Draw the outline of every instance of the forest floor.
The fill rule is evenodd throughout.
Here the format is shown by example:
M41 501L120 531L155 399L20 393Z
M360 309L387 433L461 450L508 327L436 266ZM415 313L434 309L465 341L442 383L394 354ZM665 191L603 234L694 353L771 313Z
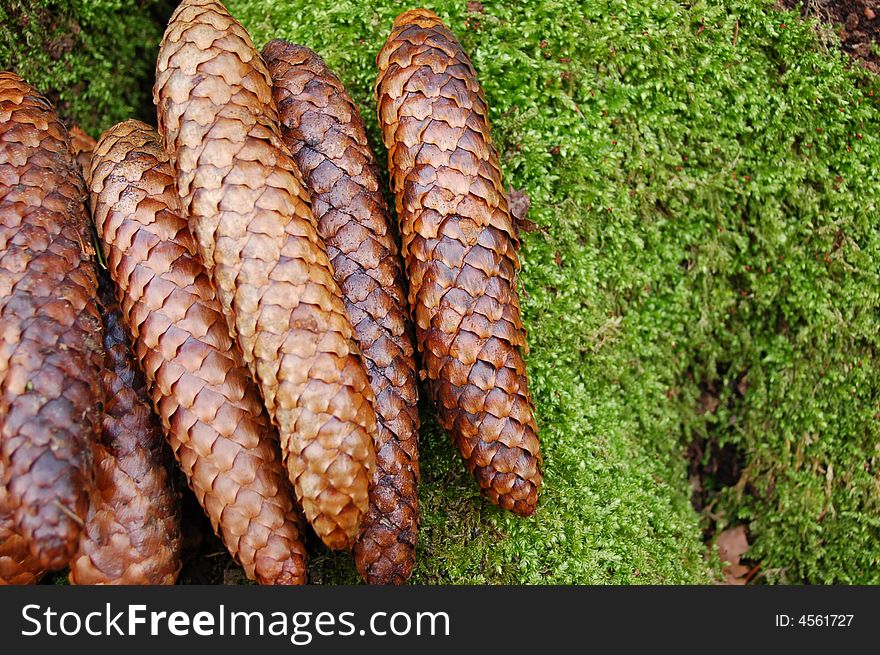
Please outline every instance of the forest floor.
M545 457L545 488L538 514L523 521L482 502L458 457L423 402L422 471L418 583L677 583L880 582L880 184L880 134L880 81L865 70L877 64L877 50L869 43L878 23L863 2L807 2L806 10L844 27L825 27L769 1L586 0L580 3L427 1L462 39L485 88L506 182L532 205L523 226L522 302L530 343L528 362ZM71 3L70 17L92 41L36 66L0 39L0 52L54 93L70 117L95 132L131 114L149 115L150 67L160 31L127 15L132 60L113 58L112 2L101 0L109 15ZM373 100L374 59L400 6L392 0L335 3L229 0L229 9L250 31L258 47L277 36L315 48L338 74L362 109L376 154L385 165ZM242 582L239 571L194 517L182 582ZM313 582L353 582L358 578L347 554L330 554L312 543L310 573ZM170 3L144 1L144 23L152 26ZM117 87L108 60L131 68ZM839 52L841 48L864 58L864 68ZM723 576L718 553L733 564ZM92 84L77 87L90 69Z
M791 9L799 9L807 15L818 19L836 33L844 51L863 61L866 68L875 73L880 73L880 4L875 0L784 0L784 7Z

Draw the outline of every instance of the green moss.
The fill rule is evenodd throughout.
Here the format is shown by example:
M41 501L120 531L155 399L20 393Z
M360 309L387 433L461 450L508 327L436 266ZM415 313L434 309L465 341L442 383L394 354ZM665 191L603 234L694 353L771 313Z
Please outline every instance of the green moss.
M151 116L150 86L155 64L155 51L162 33L162 21L169 15L168 0L139 0L135 3L118 0L13 0L0 6L0 69L16 71L50 98L68 124L76 123L95 136L114 123L135 116L155 123L155 115Z
M841 55L823 48L809 25L758 2L589 1L545 2L483 2L484 13L467 12L463 2L428 2L452 27L471 54L487 94L507 182L532 196L531 218L543 229L524 238L524 309L530 333L530 369L545 451L546 486L539 516L523 521L481 504L447 440L433 426L423 434L423 523L418 582L679 582L706 579L699 532L689 504L683 448L696 437L733 444L746 464L740 483L718 496L711 512L720 525L748 521L755 558L770 581L879 581L878 423L878 187L871 172L879 169L877 84L849 69ZM260 44L275 36L312 46L337 70L362 109L381 157L372 92L375 56L401 6L394 2L256 3L239 0L229 4ZM700 397L711 387L719 397L714 411L699 413Z
M523 304L531 348L529 365L545 456L545 490L538 515L523 521L481 502L458 457L424 406L422 507L418 582L477 582L676 583L710 581L714 564L704 556L700 527L747 523L752 544L748 557L761 564L761 579L772 582L880 582L880 287L879 84L814 35L812 26L757 0L625 2L621 0L483 2L484 12L468 12L462 0L429 2L461 38L484 82L506 181L532 196L531 218L542 230L523 235ZM285 37L316 49L340 75L363 110L377 154L384 160L374 113L374 58L402 6L395 2L313 2L232 0L229 5L261 45L271 37ZM58 89L73 114L102 127L140 105L152 59L98 56L69 54L73 71L100 61L87 94L73 92L57 61L28 66L38 83ZM696 439L730 445L742 461L743 473L736 485L720 491L702 517L692 512L684 451ZM85 9L95 3L73 2L64 14L98 22L105 35L124 34L142 17L105 14ZM313 577L324 582L356 580L348 554L324 554L312 558ZM122 49L157 38L157 27L129 32ZM21 49L0 40L0 58ZM142 72L116 80L115 70Z

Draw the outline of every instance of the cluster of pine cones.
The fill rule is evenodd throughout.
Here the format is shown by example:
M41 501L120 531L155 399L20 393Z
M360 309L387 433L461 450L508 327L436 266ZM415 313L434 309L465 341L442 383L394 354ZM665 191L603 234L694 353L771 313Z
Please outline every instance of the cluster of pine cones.
M306 522L330 549L352 549L359 572L371 584L405 583L413 570L418 520L418 378L436 403L438 415L488 500L523 516L534 512L543 474L523 355L526 345L516 287L518 241L489 132L487 105L470 61L453 35L431 11L415 10L400 15L377 59L376 95L399 224L392 225L362 119L337 76L309 49L275 40L259 54L244 28L215 0L184 0L173 14L160 47L154 93L159 128L129 120L110 128L96 143L75 128L68 132L47 100L14 73L0 73L0 582L23 584L69 566L71 583L172 584L180 571L181 532L178 503L164 457L166 443L217 534L251 580L271 585L306 582Z

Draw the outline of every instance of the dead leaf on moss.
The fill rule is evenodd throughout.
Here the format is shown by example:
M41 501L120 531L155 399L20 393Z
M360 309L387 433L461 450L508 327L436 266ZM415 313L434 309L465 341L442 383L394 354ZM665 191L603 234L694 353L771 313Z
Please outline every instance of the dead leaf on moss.
M508 208L513 219L517 234L521 232L533 233L534 232L543 231L542 226L526 218L531 205L531 201L529 195L523 190L508 186Z
M508 186L508 205L511 214L517 222L523 221L529 211L531 204L530 196L523 190Z
M748 581L749 567L740 563L741 557L749 548L745 525L739 525L724 530L719 536L716 543L718 550L719 557L723 562L727 562L723 570L726 585L745 585Z

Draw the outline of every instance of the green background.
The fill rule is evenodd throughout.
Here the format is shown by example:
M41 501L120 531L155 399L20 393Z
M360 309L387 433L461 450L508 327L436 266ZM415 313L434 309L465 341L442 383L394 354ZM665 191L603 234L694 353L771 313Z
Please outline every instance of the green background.
M834 33L757 0L584 2L428 2L462 40L485 88L506 182L530 195L534 230L523 235L522 299L531 350L528 361L545 462L545 486L538 514L524 521L481 501L459 458L424 404L422 518L416 583L709 583L720 574L712 536L730 525L746 524L752 546L746 555L759 582L880 583L880 286L879 82L840 55ZM168 2L14 0L0 12L0 65L18 70L93 134L131 115L150 118L150 77ZM372 95L375 56L403 5L396 2L317 2L232 0L228 6L260 45L277 36L313 47L335 69L363 111L377 155L385 166ZM356 581L349 556L316 551L310 562L313 581Z

